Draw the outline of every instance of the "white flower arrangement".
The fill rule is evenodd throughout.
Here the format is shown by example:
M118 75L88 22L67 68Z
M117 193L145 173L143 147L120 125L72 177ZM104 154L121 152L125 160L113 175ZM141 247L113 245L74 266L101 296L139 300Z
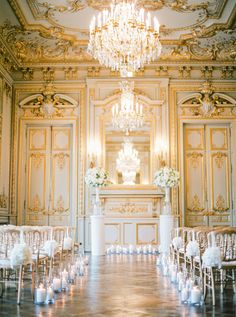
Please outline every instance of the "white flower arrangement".
M10 262L12 267L14 267L22 265L26 265L32 262L32 254L30 248L25 243L21 243L19 244L15 244L14 247L11 252L10 257Z
M183 241L181 237L175 237L174 239L173 237L172 244L173 246L176 251L183 247Z
M101 187L106 186L110 183L109 178L109 174L103 168L99 167L92 167L87 170L85 177L85 183L90 187Z
M203 268L206 267L216 267L220 268L222 264L221 260L221 256L220 249L219 247L208 247L205 251L202 257L203 262L202 264Z
M177 186L179 182L180 176L179 177L179 172L169 167L164 167L155 172L154 179L154 183L156 186L165 187L169 187L169 188Z
M186 254L189 258L198 256L200 255L200 251L198 242L196 241L189 241L186 247Z

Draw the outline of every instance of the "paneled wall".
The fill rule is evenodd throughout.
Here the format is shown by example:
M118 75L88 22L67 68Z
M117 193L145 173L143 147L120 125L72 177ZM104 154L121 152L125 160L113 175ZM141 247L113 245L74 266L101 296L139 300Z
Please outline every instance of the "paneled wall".
M10 157L11 135L11 127L12 93L12 89L11 85L4 77L0 75L0 223L6 223L9 221L10 207L10 164L11 160Z
M13 91L8 81L1 76L0 81L0 221L22 224L70 224L78 228L79 239L89 250L89 218L92 212L93 192L84 185L84 174L93 159L96 164L106 166L108 160L114 170L115 155L113 150L118 146L110 141L106 144L106 125L111 119L111 107L120 98L119 82L121 78L89 78L85 81L54 82L52 87L46 87L44 83L17 82L13 84ZM235 208L236 204L236 170L234 165L236 149L236 102L235 83L228 81L213 81L209 99L213 104L206 102L206 94L202 91L203 80L199 80L194 83L190 80L172 80L168 78L143 78L134 78L135 92L143 103L149 131L149 149L145 148L145 159L150 167L143 173L145 180L141 186L152 186L154 171L160 167L161 159L181 171L181 180L179 188L172 191L173 212L181 225L223 225L236 224ZM146 241L142 234L147 228L147 238L153 240L154 226L158 237L158 218L161 211L161 202L158 206L153 203L154 214L144 216L133 213L129 207L111 216L107 215L107 241L136 241L137 232L141 240ZM45 98L48 92L53 99L55 108L53 114L42 106L40 98ZM137 198L138 192L133 187L135 198L135 210L141 210L148 200ZM131 206L130 196L128 201L122 201L124 206ZM161 152L160 141L166 143ZM110 147L110 154L107 155L106 146Z

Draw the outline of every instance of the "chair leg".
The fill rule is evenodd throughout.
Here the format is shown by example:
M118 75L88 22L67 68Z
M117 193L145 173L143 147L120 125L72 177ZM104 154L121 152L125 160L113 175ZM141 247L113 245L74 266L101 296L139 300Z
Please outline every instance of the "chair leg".
M203 277L204 275L203 283L203 287L204 301L206 300L207 294L207 270L205 267L203 270Z
M236 289L235 278L235 269L232 269L232 278L233 292L236 293Z
M212 294L212 303L214 307L215 305L215 287L214 272L212 267L211 269L211 273L210 271L211 279Z
M23 266L24 265L21 265L19 271L18 287L17 302L18 305L20 305L21 292L22 282Z
M224 281L223 270L220 270L220 286L221 294L223 294L224 288Z

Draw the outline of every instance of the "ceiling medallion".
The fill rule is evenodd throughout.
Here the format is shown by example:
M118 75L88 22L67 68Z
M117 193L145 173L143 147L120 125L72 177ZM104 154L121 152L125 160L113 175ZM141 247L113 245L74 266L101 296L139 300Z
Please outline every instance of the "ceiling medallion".
M140 168L140 160L138 157L139 152L135 149L134 149L132 141L129 137L125 137L124 140L123 147L118 153L118 157L116 160L116 167L118 172L122 173L123 183L125 185L133 185L135 184L135 180L136 174L139 170Z
M120 83L122 90L120 100L120 104L115 104L112 108L112 121L113 127L118 128L124 131L128 136L129 132L142 126L144 121L143 109L143 105L139 103L138 99L135 95L131 85L128 81L124 81Z
M129 1L116 2L115 1L111 3L110 10L104 10L98 14L97 18L94 16L90 24L90 37L88 47L88 52L103 65L110 68L115 71L120 71L122 76L127 76L127 72L133 72L137 71L144 66L144 64L155 60L161 54L161 44L159 40L159 23L156 17L154 17L152 22L150 11L146 14L143 8L139 10L137 9L135 4Z

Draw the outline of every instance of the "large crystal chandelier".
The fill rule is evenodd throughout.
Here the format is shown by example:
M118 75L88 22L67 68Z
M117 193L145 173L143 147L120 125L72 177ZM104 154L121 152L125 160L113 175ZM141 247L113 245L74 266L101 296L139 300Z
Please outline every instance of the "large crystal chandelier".
M121 149L118 153L118 157L116 160L116 168L118 172L122 173L123 183L125 185L133 185L135 184L135 180L136 174L139 170L140 168L140 160L138 157L138 151L133 148L133 143L132 143L130 138L126 137L125 139L124 137L123 149Z
M98 14L97 18L94 16L90 24L90 37L88 47L88 52L103 65L109 67L113 70L120 70L123 75L127 77L127 72L133 72L138 70L143 67L145 63L149 63L157 58L161 52L161 45L159 39L159 23L156 17L152 19L149 11L147 15L142 7L139 11L135 4L128 1L114 1L111 5L110 10L103 10L103 12Z
M112 121L113 127L118 128L126 132L126 136L131 131L143 125L144 118L143 111L143 105L139 103L138 98L134 94L131 86L128 81L123 81L120 85L122 90L120 99L120 103L115 104L112 108Z

